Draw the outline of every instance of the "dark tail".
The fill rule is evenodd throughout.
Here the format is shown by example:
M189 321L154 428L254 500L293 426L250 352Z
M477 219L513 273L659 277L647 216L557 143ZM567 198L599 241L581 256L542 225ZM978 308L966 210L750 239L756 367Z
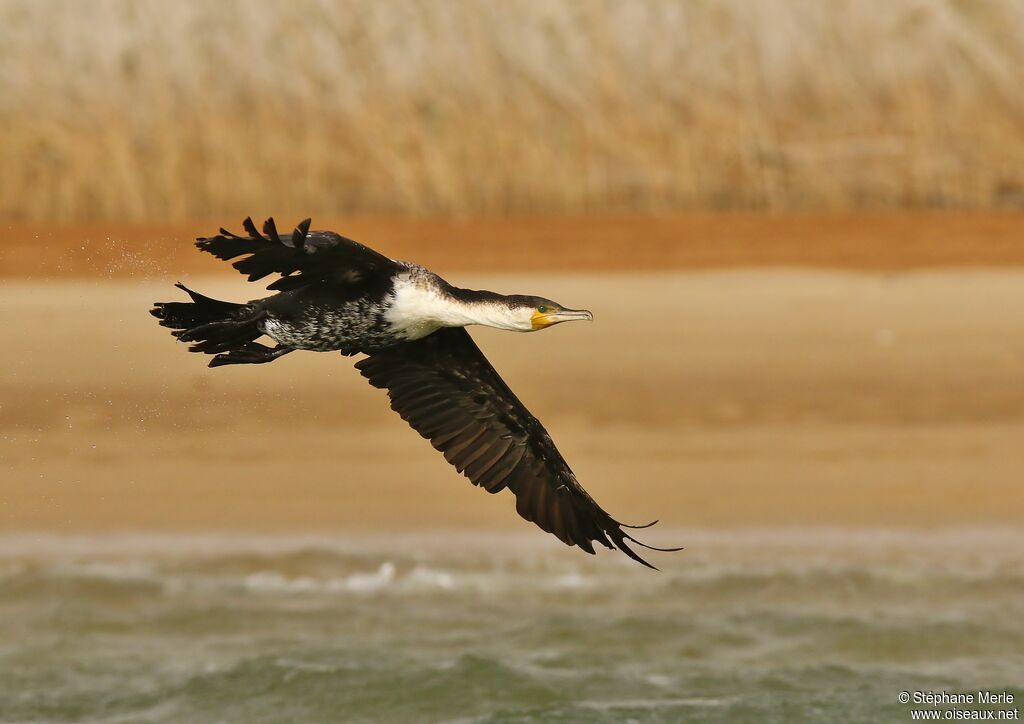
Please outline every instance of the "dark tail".
M252 304L238 304L216 300L196 293L178 282L176 286L191 296L192 302L157 302L150 311L152 315L160 320L160 325L171 329L173 335L183 342L191 342L190 351L217 355L209 366L254 360L244 359L258 348L268 349L252 341L263 334L258 324L264 314L262 309Z

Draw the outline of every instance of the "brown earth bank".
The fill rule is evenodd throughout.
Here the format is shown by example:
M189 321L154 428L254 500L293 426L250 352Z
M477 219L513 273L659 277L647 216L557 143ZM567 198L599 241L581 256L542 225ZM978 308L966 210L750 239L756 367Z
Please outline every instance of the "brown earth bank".
M331 229L366 243L395 258L411 259L437 270L565 271L656 270L762 266L815 267L875 270L896 270L925 267L1024 266L1024 214L948 213L815 214L793 215L695 213L681 216L592 216L572 218L407 219L359 217L314 219L313 227ZM50 225L11 223L0 226L0 277L17 278L91 277L116 278L163 277L194 273L224 273L223 264L194 250L191 243L195 237L214 234L221 225L241 234L241 218L172 224L105 224ZM277 218L282 230L289 229L298 219Z
M1024 517L1024 270L936 270L894 274L801 270L738 270L657 273L546 275L459 274L456 281L475 287L540 294L595 311L595 321L524 335L480 329L472 333L509 384L549 429L585 487L615 515L633 523L660 517L664 526L868 525L879 526L1020 525ZM384 392L370 388L340 355L301 353L267 365L209 369L145 313L153 301L180 297L169 281L7 280L0 288L0 477L0 530L186 529L275 530L407 530L448 528L528 530L506 492L493 497L473 488L389 409ZM256 288L236 275L190 279L196 289L226 299L254 297Z

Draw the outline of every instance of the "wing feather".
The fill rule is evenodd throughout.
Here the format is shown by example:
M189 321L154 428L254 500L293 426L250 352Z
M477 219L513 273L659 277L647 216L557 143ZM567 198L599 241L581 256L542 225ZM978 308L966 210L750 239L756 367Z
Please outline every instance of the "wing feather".
M622 530L623 526L602 509L579 483L542 425L524 406L501 379L463 328L443 329L418 341L404 343L373 353L355 365L372 386L388 390L392 408L446 457L448 461L476 485L494 494L507 487L515 495L517 513L566 543L593 554L595 542L607 548L617 548L641 564L653 567L629 547L628 541L642 545Z
M397 263L383 255L357 242L330 231L309 230L310 219L302 221L290 236L281 237L273 219L267 219L263 226L264 233L260 233L251 218L246 218L242 224L248 236L239 236L222 228L219 235L197 239L196 247L223 260L237 259L231 266L247 276L249 281L255 281L275 273L282 276L269 285L269 289L284 291L296 289L316 281L351 283L359 281L374 273L389 274L398 269Z

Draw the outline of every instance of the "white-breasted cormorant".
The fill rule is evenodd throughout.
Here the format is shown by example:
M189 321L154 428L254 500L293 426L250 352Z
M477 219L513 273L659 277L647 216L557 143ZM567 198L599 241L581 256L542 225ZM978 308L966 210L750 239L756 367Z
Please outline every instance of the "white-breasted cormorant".
M243 304L213 300L177 284L193 301L156 303L151 313L181 341L191 343L190 351L214 355L209 366L265 363L298 349L368 355L354 365L372 386L388 390L392 408L472 482L493 494L507 487L515 495L518 514L567 543L594 554L593 542L619 549L638 562L651 566L628 546L632 543L659 551L640 542L622 529L649 526L627 526L614 519L584 490L544 429L493 369L464 327L473 323L526 333L567 321L593 319L590 311L569 309L542 297L500 294L457 288L419 265L391 259L335 232L309 230L310 219L303 221L290 236L280 236L272 219L265 221L262 235L250 219L244 220L246 238L221 229L218 236L197 239L196 247L223 260L243 257L232 264L252 282L275 273L282 276L268 286L278 294ZM255 341L264 334L278 344L273 349Z

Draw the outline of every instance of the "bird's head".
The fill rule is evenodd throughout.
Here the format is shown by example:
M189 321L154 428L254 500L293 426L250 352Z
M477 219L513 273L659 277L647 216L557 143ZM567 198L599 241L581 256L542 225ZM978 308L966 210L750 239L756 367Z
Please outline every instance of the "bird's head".
M593 321L593 314L587 310L568 309L548 299L532 296L516 295L508 298L516 323L516 328L520 331L535 331L564 322L579 320Z

